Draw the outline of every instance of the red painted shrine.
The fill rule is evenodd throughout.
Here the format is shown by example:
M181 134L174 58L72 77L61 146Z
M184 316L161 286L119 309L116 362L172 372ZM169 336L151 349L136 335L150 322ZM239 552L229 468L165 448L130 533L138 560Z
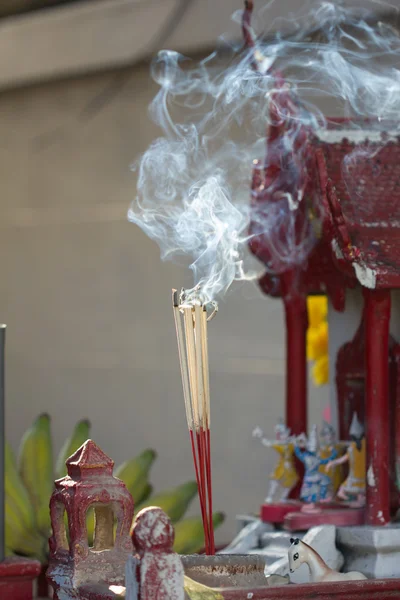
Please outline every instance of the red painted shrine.
M70 597L66 594L85 585L101 581L109 584L124 585L125 564L132 551L130 532L133 516L133 501L124 483L112 475L114 463L92 440L88 440L67 461L68 476L55 482L56 487L50 502L50 511L53 534L49 541L50 547L50 558L47 576L55 592L55 598ZM89 544L87 525L87 513L90 508L94 509L95 523L93 543ZM66 529L64 517L66 512L68 531ZM114 517L117 523L116 530L114 535Z
M48 578L54 590L54 600L115 600L122 597L138 600L181 600L185 598L220 598L224 600L238 600L245 597L257 600L270 600L280 598L310 598L317 599L339 597L347 600L360 598L399 599L400 595L398 580L343 581L338 583L318 583L291 585L270 584L264 573L265 561L259 557L227 556L192 556L181 557L173 552L174 530L170 520L160 508L148 507L139 512L131 530L133 546L129 534L133 510L133 501L122 482L112 476L113 461L106 456L95 443L89 440L67 461L68 476L56 482L56 489L51 498L51 512L53 535L50 541L51 552ZM93 505L98 509L95 536L92 547L87 543L86 510ZM111 534L109 511L111 507L118 523L115 538ZM69 537L64 524L64 509L68 516ZM185 580L185 569L189 574ZM212 583L215 587L208 587Z
M287 346L286 416L287 424L295 435L307 430L306 299L309 294L328 294L333 311L346 311L346 289L360 288L364 297L358 332L338 351L335 367L340 439L347 439L352 415L355 410L366 427L367 455L367 491L365 523L377 525L388 523L393 509L397 506L395 487L396 426L399 419L399 346L390 335L391 291L400 288L400 140L388 132L382 136L372 123L332 119L321 132L301 130L291 117L297 109L283 83L272 104L272 124L267 138L267 161L255 161L252 190L253 213L251 250L268 268L259 285L265 293L282 299L285 307ZM262 233L263 224L279 209L281 216L272 235ZM288 136L295 140L292 152L288 153L283 147ZM289 204L296 200L295 208Z
M331 119L324 128L308 128L299 117L300 106L281 77L276 73L276 90L272 100L266 159L254 161L250 249L267 267L259 285L265 293L284 300L287 341L286 420L294 435L307 431L307 363L306 359L307 295L327 294L333 312L346 313L349 289L358 292L362 299L356 332L337 351L334 368L339 432L341 440L348 439L351 420L355 411L365 425L367 450L366 507L361 512L363 523L375 526L387 525L399 504L396 486L396 463L400 456L400 346L390 332L392 292L400 288L400 137L391 133L390 123L382 135L382 124ZM48 575L57 596L58 590L73 587L84 594L70 597L94 600L115 598L110 585L123 586L125 561L143 569L136 581L138 598L182 598L183 566L172 550L173 530L168 518L157 508L146 509L137 515L132 534L136 553L134 561L128 558L132 551L129 534L133 513L133 502L124 485L112 476L113 463L90 439L67 461L68 477L58 481L51 502L52 537L50 541L51 555ZM400 598L399 580L335 581L268 588L263 576L263 588L223 588L220 596L228 600L245 597L261 600L272 598L370 598ZM93 545L89 546L86 525L87 511L93 505L96 521ZM244 23L248 22L252 2L248 0ZM69 540L64 523L64 512L68 516ZM115 537L113 531L114 515L118 522ZM175 591L171 594L165 583L172 583Z

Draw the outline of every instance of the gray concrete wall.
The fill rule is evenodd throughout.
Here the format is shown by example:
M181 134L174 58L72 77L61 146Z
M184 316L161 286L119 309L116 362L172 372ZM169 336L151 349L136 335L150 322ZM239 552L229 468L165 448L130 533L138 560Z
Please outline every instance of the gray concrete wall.
M160 454L151 479L158 490L194 477L184 411L170 296L171 289L192 282L185 271L174 265L160 262L158 249L138 228L127 222L126 212L135 194L135 176L129 170L130 163L158 133L147 119L147 106L154 91L146 68L123 72L123 76L108 74L5 93L0 98L0 318L7 326L7 435L15 449L22 434L37 414L44 410L52 414L55 451L78 419L88 416L93 421L93 437L118 463L148 447L155 447ZM253 284L237 285L220 305L220 312L210 326L212 413L212 436L215 509L227 511L228 520L217 536L219 541L228 541L235 532L235 513L257 509L265 494L268 473L274 464L274 454L252 440L251 431L258 424L271 436L276 420L283 415L284 383L284 334L281 303L263 297ZM329 390L311 390L311 418L318 423ZM100 110L98 102L117 82L117 90Z

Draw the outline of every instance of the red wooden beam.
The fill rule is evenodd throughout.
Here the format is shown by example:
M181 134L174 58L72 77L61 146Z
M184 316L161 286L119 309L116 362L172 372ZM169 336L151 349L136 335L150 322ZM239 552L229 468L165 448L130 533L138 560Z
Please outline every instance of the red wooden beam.
M336 599L345 600L400 600L400 579L391 579L389 580L377 580L349 581L330 583L315 583L291 585L284 585L275 587L251 588L246 589L247 597L253 600L282 600L287 599L300 600L332 600ZM246 595L242 588L236 589L224 589L221 594L224 600L242 600Z
M365 408L367 461L366 512L366 523L372 525L384 525L390 521L390 486L389 471L391 462L390 458L389 411L389 329L391 306L390 290L372 290L364 288L365 314L366 389Z
M306 338L308 322L306 296L296 289L293 279L289 280L289 275L285 273L282 277L282 284L286 326L286 424L291 430L293 434L307 433L307 371L306 348Z
M13 556L7 558L0 563L0 598L16 600L32 600L33 596L33 582L38 576L41 570L41 566L39 561L26 558Z

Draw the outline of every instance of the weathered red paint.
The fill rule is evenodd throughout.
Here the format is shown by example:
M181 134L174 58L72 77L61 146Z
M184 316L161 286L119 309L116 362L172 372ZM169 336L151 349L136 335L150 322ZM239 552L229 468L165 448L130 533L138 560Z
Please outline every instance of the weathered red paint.
M339 439L348 439L351 421L355 411L361 423L366 423L365 412L366 368L365 317L363 312L360 324L353 339L342 346L338 351L336 363L336 380L339 426ZM396 461L399 466L400 448L400 437L397 433L400 429L400 347L393 338L389 336L389 359L388 363L390 384L388 392L389 408L389 426L388 433L390 462L389 463L391 506L391 514L394 515L399 507L399 496L396 484Z
M316 600L330 600L334 598L340 600L400 600L400 580L396 579L389 580L373 580L353 581L329 583L315 583L291 585L285 585L277 587L267 587L250 589L243 591L243 589L225 589L222 593L224 600L243 600L244 597L251 598L251 600L282 600L286 599L303 600L309 599Z
M307 312L306 297L302 294L291 292L288 288L288 293L284 295L284 299L286 331L286 423L293 434L298 435L307 431L307 369L306 352Z
M334 525L339 527L354 526L358 526L364 524L365 512L364 508L337 507L333 508L326 508L322 506L319 512L308 513L306 512L294 512L286 514L284 521L284 528L289 531L306 531L313 527L321 525Z
M47 574L50 585L54 588L55 599L67 597L66 593L75 595L70 597L83 598L79 590L80 586L102 582L115 585L123 585L125 564L132 551L130 532L133 516L133 501L124 483L112 475L114 462L91 440L87 440L67 461L68 476L55 482L56 488L50 500L50 511L53 534L49 541L50 549L49 567ZM93 547L89 547L86 521L87 511L91 506L96 512L96 524L94 536ZM69 541L67 540L64 522L64 512L68 513ZM115 540L113 533L114 515L117 521Z
M9 557L0 563L0 600L32 600L33 596L33 581L39 576L41 569L41 565L39 561L17 557Z
M46 572L47 574L48 565L46 564L42 564L41 571L37 579L37 596L42 599L43 598L48 598L49 596L49 585L47 579Z
M184 596L183 588L184 580L184 571L180 557L172 549L174 541L174 529L169 518L160 508L154 507L142 509L136 517L132 532L132 539L133 545L140 558L140 580L139 584L140 600L183 600Z
M300 341L303 321L301 304L308 294L326 292L336 310L345 310L345 289L360 287L367 295L389 295L391 289L400 288L400 251L398 241L400 234L400 171L399 167L400 141L393 139L383 145L378 142L355 142L340 136L340 130L349 125L345 119L329 119L328 134L323 140L310 131L303 133L304 151L291 159L281 149L278 132L283 137L290 127L291 111L286 109L286 122L274 127L273 145L268 134L268 162L255 161L251 197L254 220L251 229L250 249L267 267L267 272L260 280L261 289L270 296L282 298L285 307L287 344L287 389L286 412L288 424L300 431L306 410L303 404L306 391L302 377L305 361L305 349ZM354 410L363 420L365 404L369 407L365 425L371 432L367 446L367 463L376 485L370 487L367 523L384 524L390 519L390 508L396 509L395 461L400 464L397 447L396 458L392 456L400 427L400 409L399 362L393 358L397 343L389 338L386 311L376 308L368 318L374 321L365 332L363 322L354 341L339 351L337 366L337 391L341 438L346 439ZM303 263L281 261L273 253L269 232L264 233L261 217L279 199L279 191L289 192L291 184L290 161L295 164L299 157L303 162L301 186L305 193L297 209L294 237L297 244L297 223L303 226L305 217L316 225L314 246ZM287 234L284 229L272 232L282 248ZM329 137L329 130L336 130L336 141ZM375 342L381 331L385 332L379 343ZM279 100L289 106L282 93ZM278 73L278 88L282 87L281 77ZM366 128L369 124L362 120L359 125ZM310 233L306 226L301 230ZM388 377L393 384L388 386Z
M132 541L138 557L132 557L139 587L138 600L183 600L185 596L184 591L183 567L180 557L172 551L174 532L171 522L162 510L155 506L142 510L137 516L132 531ZM267 579L262 587L244 586L229 588L229 575L223 586L217 590L223 600L242 600L246 598L253 600L304 599L308 598L315 600L337 598L345 600L357 600L363 598L378 600L400 599L400 580L381 580L349 581L300 585L269 586ZM63 587L64 594L54 598L68 598L78 600L113 600L118 597L110 588L110 581L105 581L102 560L93 562L90 582L81 582L75 587ZM70 572L60 555L52 554L53 568L58 564L57 578L70 578ZM115 567L113 584L124 585L124 565L120 563ZM73 564L80 561L79 555L75 554L71 559ZM214 556L206 559L213 560ZM93 464L94 471L97 466Z
M366 401L365 405L366 415L367 470L366 503L366 523L372 525L381 525L390 522L390 494L389 469L391 462L390 452L389 376L389 330L391 307L390 290L372 290L364 289L365 312L366 359Z
M335 369L338 411L339 439L345 440L349 439L349 431L354 413L356 413L361 423L365 423L365 390L366 380L365 357L365 324L363 316L353 338L344 344L337 353Z
M91 584L80 587L80 591L82 600L118 600L117 594L110 590L109 587L104 584ZM119 597L121 600L121 595Z
M391 369L390 376L390 387L394 418L390 419L391 433L390 431L391 441L391 448L392 456L391 467L393 475L392 480L392 514L399 508L400 498L399 499L400 480L400 344L395 344L392 353L390 365Z
M268 504L263 504L261 507L260 518L265 522L279 525L283 524L284 521L287 514L299 511L303 505L300 501L292 500L284 502L280 502Z

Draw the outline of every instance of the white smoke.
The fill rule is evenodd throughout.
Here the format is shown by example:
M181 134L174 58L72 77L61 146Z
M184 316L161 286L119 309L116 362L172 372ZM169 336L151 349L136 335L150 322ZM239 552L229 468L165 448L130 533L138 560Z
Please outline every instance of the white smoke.
M150 115L163 131L163 136L156 140L133 166L138 172L137 195L127 216L160 245L162 259L174 260L182 256L187 258L194 275L194 289L187 294L197 294L205 301L219 298L235 280L251 277L245 266L245 250L249 240L250 215L253 222L252 235L262 233L269 243L274 271L304 262L314 244L313 229L305 226L299 234L295 216L302 201L303 172L301 166L307 150L299 142L302 125L320 131L327 127L320 103L329 104L336 113L352 119L352 128L362 127L360 119L374 119L374 128L384 131L389 121L392 132L399 128L400 102L400 39L397 31L389 25L374 21L373 10L344 8L340 3L312 2L300 14L280 23L287 36L270 23L268 39L262 41L263 27L259 24L259 36L253 49L236 48L226 44L198 65L173 51L161 51L153 63L152 75L161 88L150 106ZM262 175L265 160L269 161L275 152L288 157L296 153L297 159L264 192L277 200L267 208L250 211L250 187L255 158ZM265 139L271 113L278 92L275 69L279 69L297 104L296 115L278 147L269 146L266 159ZM274 2L267 2L254 17L254 23L268 22L268 11ZM372 2L371 7L384 12L395 9L388 4ZM262 73L253 68L255 52L259 59ZM343 173L351 164L351 158L347 157ZM240 22L241 12L233 17Z

